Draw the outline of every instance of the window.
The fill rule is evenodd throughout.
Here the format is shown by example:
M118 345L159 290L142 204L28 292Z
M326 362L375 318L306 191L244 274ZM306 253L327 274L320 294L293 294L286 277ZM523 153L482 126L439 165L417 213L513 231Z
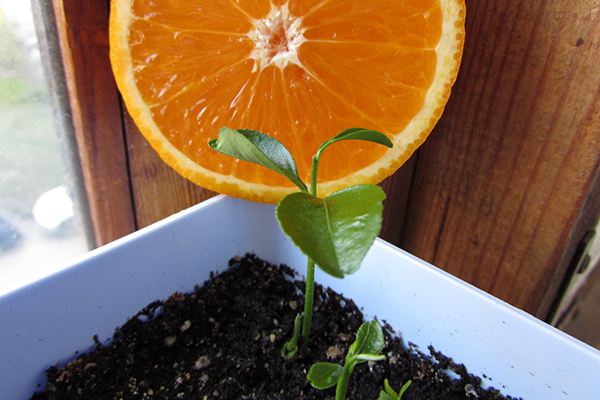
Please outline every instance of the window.
M86 220L79 211L74 181L78 173L65 163L67 159L57 131L61 121L55 121L55 115L61 115L53 112L53 97L49 94L30 1L0 0L0 293L47 273L52 269L72 258L87 251L89 247L82 221Z

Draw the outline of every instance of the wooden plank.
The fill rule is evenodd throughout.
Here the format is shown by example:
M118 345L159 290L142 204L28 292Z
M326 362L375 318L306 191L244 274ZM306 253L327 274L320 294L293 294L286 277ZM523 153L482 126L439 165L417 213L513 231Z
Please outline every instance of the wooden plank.
M109 60L108 24L109 10L109 1L53 0L55 11L73 117L91 216L97 245L102 245L134 231L135 227L122 124L119 99Z
M383 221L381 233L379 236L390 243L399 246L402 242L402 238L410 196L410 191L414 176L416 161L418 157L418 150L397 172L383 181L380 185L388 197L384 201Z
M593 221L581 221L582 209L592 190L600 153L600 104L599 99L600 75L596 72L600 61L600 20L597 4L582 0L564 2L467 0L467 33L463 65L446 111L431 137L420 152L402 246L417 255L526 311L544 316L552 295L552 287L563 278L575 238L571 236L576 225L593 225Z
M183 178L162 160L142 135L127 112L124 112L124 118L127 136L127 149L129 157L130 172L137 227L141 228L198 203L215 195L216 193L200 187Z

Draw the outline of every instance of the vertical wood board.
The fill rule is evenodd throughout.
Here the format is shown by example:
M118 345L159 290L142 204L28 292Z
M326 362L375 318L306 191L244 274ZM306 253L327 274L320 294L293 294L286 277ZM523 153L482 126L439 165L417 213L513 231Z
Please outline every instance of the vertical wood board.
M108 1L88 1L54 0L54 4L66 78L70 97L74 123L90 210L97 245L105 244L134 231L135 227L132 205L127 162L118 94L109 61L108 25L109 9Z
M125 112L123 116L126 128L127 148L129 159L130 175L137 228L140 229L166 217L194 205L215 195L216 193L200 187L185 179L163 161L146 140L135 125L129 114Z
M587 1L479 1L467 1L467 34L462 67L447 109L436 129L421 151L409 208L403 247L428 261L529 312L538 313L552 279L561 281L563 273L560 263L581 210L592 187L600 156L599 91L600 39L598 5Z

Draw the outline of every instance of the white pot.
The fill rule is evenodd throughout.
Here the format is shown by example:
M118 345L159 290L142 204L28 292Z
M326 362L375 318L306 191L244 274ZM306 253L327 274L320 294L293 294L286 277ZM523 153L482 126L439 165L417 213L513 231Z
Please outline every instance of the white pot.
M281 232L274 216L274 206L255 203L219 196L89 253L70 265L30 284L0 296L0 399L28 399L45 380L44 370L60 361L61 366L92 347L94 334L104 343L111 338L115 328L155 299L165 299L175 291L188 292L208 279L210 271L224 270L231 257L251 252L272 263L285 263L305 275L306 259ZM342 281L317 271L316 280L353 299L367 316L385 320L402 333L404 340L417 344L424 352L430 344L459 363L464 363L472 374L489 377L483 381L504 393L530 400L575 399L597 399L600 392L600 352L507 304L379 239L369 252L360 270Z

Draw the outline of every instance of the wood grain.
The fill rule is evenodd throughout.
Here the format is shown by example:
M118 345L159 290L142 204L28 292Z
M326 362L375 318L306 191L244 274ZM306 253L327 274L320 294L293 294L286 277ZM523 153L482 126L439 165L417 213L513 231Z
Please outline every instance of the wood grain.
M384 207L382 229L379 236L390 243L400 247L402 240L408 206L410 199L410 193L415 171L416 161L418 157L418 149L409 160L395 173L383 181L380 185L388 197L383 201Z
M135 226L121 116L119 99L109 60L108 29L108 1L87 1L53 0L66 77L73 114L73 118L93 227L96 244L100 246L134 231Z
M130 169L130 177L132 188L136 222L138 229L146 226L216 195L216 193L200 187L183 178L162 160L138 130L128 113L124 112L124 118L126 129L127 147Z
M570 250L578 239L572 236L576 224L591 225L596 221L581 221L579 216L590 213L582 209L593 189L600 152L599 90L600 84L600 31L598 2L582 1L509 1L467 0L467 36L462 66L450 101L443 117L419 155L402 246L417 255L522 309L542 316L547 312L550 287L564 276Z

